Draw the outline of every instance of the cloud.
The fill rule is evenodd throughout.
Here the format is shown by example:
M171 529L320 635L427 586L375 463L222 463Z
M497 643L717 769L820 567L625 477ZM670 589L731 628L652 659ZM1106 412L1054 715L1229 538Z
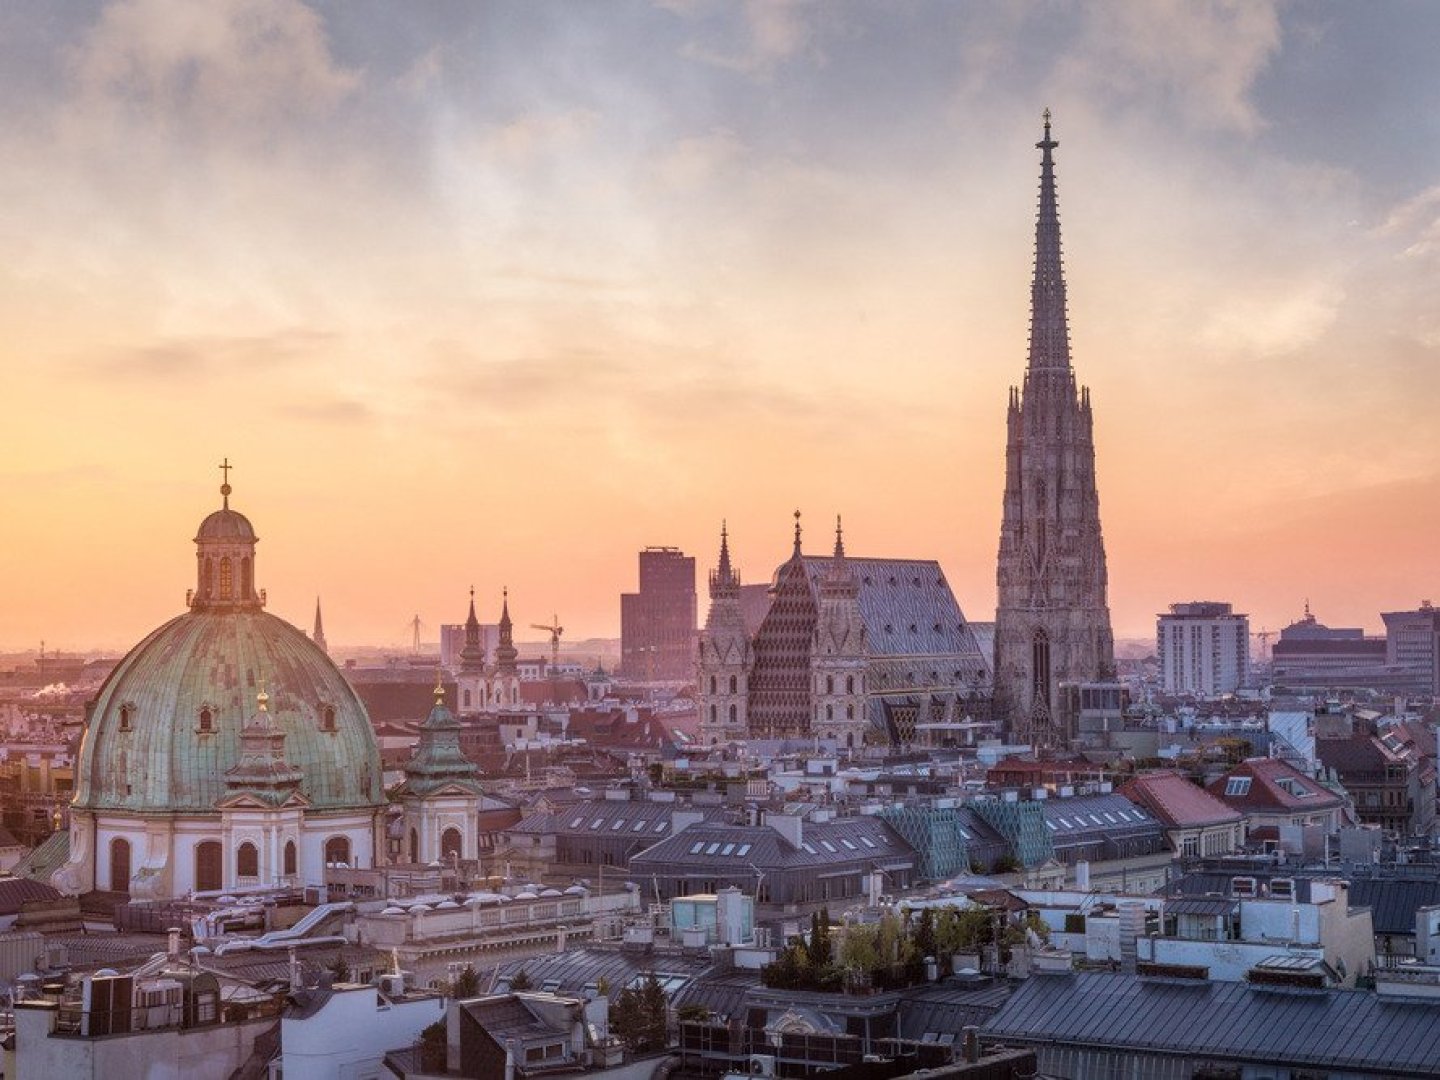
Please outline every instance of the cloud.
M726 34L733 40L729 47L706 44L691 39L681 50L682 56L708 65L764 78L768 78L779 65L800 55L819 55L815 29L809 12L817 9L807 0L748 0L740 7L741 17L740 26ZM694 17L702 10L697 4L666 5L675 13ZM721 10L728 15L733 8L726 4Z
M225 374L239 374L283 366L288 368L315 356L321 347L335 340L331 333L307 330L285 330L266 335L232 336L203 336L161 339L150 343L88 356L80 360L80 366L93 373L110 378L160 379L169 382L197 380Z
M668 188L682 190L698 187L713 179L724 167L738 159L744 152L744 145L732 130L721 128L706 135L683 138L672 145L659 160L656 170L661 183Z
M320 16L297 0L209 0L202 4L182 0L123 0L108 7L72 53L71 66L83 96L92 103L164 126L179 126L196 135L265 138L267 126L296 118L325 115L360 85L360 73L339 66L331 56Z
M1275 0L1150 0L1144 3L1112 0L1084 7L1085 21L1074 55L1060 63L1057 73L1062 84L1090 90L1127 103L1142 102L1156 93L1174 101L1186 119L1200 127L1255 134L1265 123L1250 97L1255 81L1281 47L1281 24Z

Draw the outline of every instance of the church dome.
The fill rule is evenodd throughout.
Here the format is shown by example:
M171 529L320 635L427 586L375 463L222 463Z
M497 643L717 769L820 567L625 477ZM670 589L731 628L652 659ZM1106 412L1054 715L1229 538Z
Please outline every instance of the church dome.
M242 514L231 509L227 506L208 515L201 524L196 537L196 541L215 541L235 543L255 543L257 538L251 522Z
M192 611L167 622L137 645L118 665L91 706L76 775L75 808L138 811L210 811L230 793L225 775L241 758L241 731L255 712L257 695L264 688L273 725L284 734L283 759L304 774L298 790L316 810L370 807L384 804L379 750L365 708L328 656L298 628L261 610Z

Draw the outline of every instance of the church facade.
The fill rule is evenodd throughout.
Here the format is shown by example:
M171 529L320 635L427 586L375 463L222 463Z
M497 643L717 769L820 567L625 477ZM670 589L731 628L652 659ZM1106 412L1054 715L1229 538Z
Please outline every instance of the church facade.
M246 517L229 507L230 484L222 485L223 506L205 519L197 534L196 586L187 597L187 611L151 633L122 659L89 706L77 767L66 860L50 877L67 894L106 890L154 900L275 885L323 884L325 865L370 866L383 856L386 804L378 747L364 706L322 648L291 624L264 611L266 596L255 584L256 533Z
M833 553L828 557L803 554L798 514L792 556L774 572L768 609L755 634L748 633L740 602L740 578L732 565L727 534L723 532L719 563L710 580L711 606L700 641L698 679L702 740L708 744L745 739L824 739L844 748L912 743L928 725L989 718L990 669L937 561L848 557L838 522Z
M1088 388L1078 387L1071 361L1057 202L1050 117L1047 109L1043 134L1039 210L1037 220L1028 365L1021 388L1011 388L1007 418L1006 476L997 570L998 597L994 652L996 710L1014 740L1042 746L1060 745L1068 738L1060 723L1061 685L1097 682L1113 676L1113 641L1107 597L1107 569L1099 514L1091 403Z

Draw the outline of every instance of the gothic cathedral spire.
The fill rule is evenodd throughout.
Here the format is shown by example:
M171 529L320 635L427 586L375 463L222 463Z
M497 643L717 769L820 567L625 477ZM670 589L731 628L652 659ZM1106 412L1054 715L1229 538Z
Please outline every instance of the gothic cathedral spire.
M1010 391L1007 421L1006 479L997 571L998 597L994 662L996 711L1015 739L1052 747L1074 737L1063 725L1060 685L1096 681L1113 675L1113 643L1107 599L1107 575L1095 477L1093 430L1088 389L1077 389L1071 362L1056 192L1050 113L1044 116L1039 207L1037 215L1029 358L1022 388Z

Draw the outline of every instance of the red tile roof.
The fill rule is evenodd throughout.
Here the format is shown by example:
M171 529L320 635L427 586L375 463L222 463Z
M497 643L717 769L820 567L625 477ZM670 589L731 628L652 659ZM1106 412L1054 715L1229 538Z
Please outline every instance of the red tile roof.
M1178 827L1194 827L1240 821L1243 816L1240 812L1201 788L1176 771L1161 771L1138 776L1121 787L1118 793L1145 807L1167 825Z
M1343 799L1281 759L1252 758L1244 761L1227 774L1208 785L1207 791L1230 806L1243 812L1312 811L1335 809L1344 806ZM1252 780L1243 794L1226 795L1228 784L1233 778L1248 778Z

